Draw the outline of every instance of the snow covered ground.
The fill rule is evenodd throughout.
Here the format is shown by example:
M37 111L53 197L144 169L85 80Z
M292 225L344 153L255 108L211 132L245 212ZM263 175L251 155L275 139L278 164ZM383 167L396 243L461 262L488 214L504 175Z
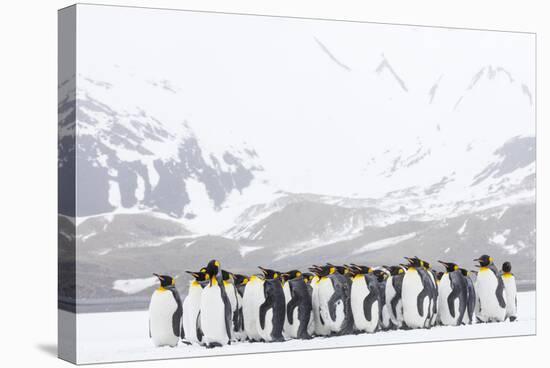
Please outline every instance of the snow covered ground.
M265 352L314 349L420 342L477 338L512 336L536 334L536 306L535 291L518 293L518 321L488 324L480 324L458 327L437 327L427 330L394 331L326 338L316 338L307 341L299 340L292 340L281 343L236 343L232 345L208 350L203 347L181 345L175 348L155 348L148 337L147 323L148 317L147 311L110 313L77 314L77 358L79 363L90 363L174 358Z

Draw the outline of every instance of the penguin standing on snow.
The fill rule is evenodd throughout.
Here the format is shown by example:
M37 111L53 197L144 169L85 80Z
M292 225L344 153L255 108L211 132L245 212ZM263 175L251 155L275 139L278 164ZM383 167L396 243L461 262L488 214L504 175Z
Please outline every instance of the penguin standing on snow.
M231 336L231 322L232 318L231 309L231 304L225 289L220 263L215 260L211 260L206 267L207 278L209 282L204 288L201 295L200 314L200 327L204 333L203 340L207 348L219 347L230 343Z
M504 284L506 295L506 317L512 322L516 321L517 317L517 288L516 284L515 277L511 272L512 266L510 262L504 262L502 266L501 278L502 278Z
M411 258L405 257L409 262L408 266L403 279L402 290L403 313L405 325L409 328L423 328L431 326L431 322L433 299L433 286L431 278L426 270L422 265L421 260L417 258Z
M281 273L270 269L259 267L264 274L264 286L263 290L265 298L264 302L260 305L259 314L259 333L263 340L267 342L279 342L284 341L283 330L285 319L285 298L281 281Z
M149 312L149 334L155 346L166 346L175 347L180 339L182 326L181 322L182 312L182 305L180 297L175 285L175 280L171 276L154 274L160 280L160 287L155 290L150 301Z
M390 275L386 282L385 298L386 304L393 327L400 329L403 325L403 314L402 291L402 286L405 269L401 266L393 266L387 267L386 268L390 273Z
M433 270L429 262L419 259L420 263L422 267L426 270L431 281L431 294L432 304L430 309L429 324L430 326L434 326L437 322L438 312L438 302L439 296L438 285L436 276L437 272Z
M202 343L202 332L200 329L199 319L202 290L207 283L206 278L206 273L202 272L197 272L185 271L192 275L194 279L190 281L188 294L183 302L182 309L183 310L182 321L183 328L181 337L183 341L190 344L197 343Z
M238 341L244 341L246 338L246 334L244 328L243 302L243 297L246 286L249 280L247 276L239 274L233 274L233 280L234 286L236 290L237 302L238 307L237 312L237 317L238 321L236 325L235 336Z
M378 282L370 267L362 266L352 265L352 269L353 277L352 282L350 303L353 316L354 327L356 331L371 333L376 332L379 326L381 314L381 303L380 290L378 286Z
M462 324L468 303L468 298L467 283L458 265L454 263L438 261L444 266L446 270L441 279L439 285L439 320L443 325L454 326L458 326Z
M503 280L493 262L493 258L487 255L480 256L480 258L473 260L479 262L479 269L475 285L477 298L476 315L479 322L502 322L506 317L506 293Z
M265 281L262 276L252 274L246 283L243 294L243 324L245 333L250 342L261 341L262 337L259 332L260 306L265 302L264 287Z
M331 331L327 321L321 316L321 309L319 292L320 288L320 282L324 272L322 268L318 266L314 266L310 268L314 275L311 279L310 283L311 287L312 295L313 322L314 326L314 334L317 336L329 336ZM328 276L328 271L326 273Z
M391 316L390 316L386 301L386 294L387 280L389 276L389 272L384 268L379 268L373 271L374 274L377 279L378 289L379 287L380 309L380 323L379 325L380 329L385 331L392 328Z
M321 317L330 328L331 334L336 335L343 335L353 333L353 320L350 297L351 294L349 278L338 272L336 267L327 265L321 269L321 277L319 283L319 291L320 311Z
M467 287L467 312L464 317L464 323L468 324L472 324L474 320L475 306L477 298L476 296L474 282L472 272L469 271L463 268L459 269L466 281Z
M222 276L224 287L230 303L231 307L231 340L234 341L240 340L243 336L238 334L240 326L239 312L240 306L238 295L236 288L234 284L234 277L232 273L222 269Z
M305 282L301 272L297 270L292 270L282 275L282 279L286 281L284 286L288 288L290 297L286 303L286 321L285 325L288 325L287 330L288 337L295 339L310 339L313 332L313 319L312 304L310 286Z

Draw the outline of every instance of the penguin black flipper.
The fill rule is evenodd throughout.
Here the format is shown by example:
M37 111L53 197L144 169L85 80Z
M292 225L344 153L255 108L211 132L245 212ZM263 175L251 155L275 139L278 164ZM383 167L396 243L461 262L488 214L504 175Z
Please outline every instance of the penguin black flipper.
M467 294L467 311L470 323L470 325L473 321L473 319L475 308L476 301L477 295L476 297L475 287L472 280L469 276L464 276L465 282L466 280Z
M428 291L425 287L418 295L417 298L417 306L418 314L423 317L424 315L424 308L423 303L425 298L428 297L429 292Z
M287 304L287 308L286 312L287 314L287 318L290 324L293 324L293 316L294 310L299 304L299 297L293 296L289 303Z
M390 302L391 308L392 308L392 312L394 316L397 316L397 305L400 299L401 299L402 291L403 276L401 275L397 275L392 277L392 282L395 292L395 294L393 298Z
M197 340L200 342L202 342L203 334L201 327L200 320L200 314L201 316L200 310L199 313L197 315L196 328L196 332Z
M223 285L223 280L221 280L220 286L221 293L221 297L224 303L225 325L228 338L228 341L230 341L232 336L231 330L232 318L231 309L231 305L224 286Z
M176 288L174 287L168 287L167 289L171 292L177 304L177 308L172 317L172 324L173 332L175 336L181 337L181 329L182 324L181 322L183 309L182 308L182 303L178 292Z
M265 324L266 314L269 309L272 308L273 304L273 297L271 294L267 294L264 303L260 306L259 315L260 322L260 326L262 330L265 328Z
M490 264L489 268L494 274L497 279L496 297L500 307L502 308L506 308L506 303L504 297L504 283L501 276L500 277L500 273L494 264Z
M365 318L369 321L373 320L372 319L372 306L375 301L379 301L379 296L378 294L372 291L365 298L363 302L363 308L365 316Z
M496 296L500 307L502 308L506 308L506 303L504 297L504 285L503 281L501 277L497 277L498 282L496 290Z
M421 269L417 270L424 288L418 295L417 302L417 308L420 316L424 316L424 305L423 307L424 298L427 297L429 298L428 310L425 317L430 317L430 313L432 309L432 305L435 285L433 284L427 270Z

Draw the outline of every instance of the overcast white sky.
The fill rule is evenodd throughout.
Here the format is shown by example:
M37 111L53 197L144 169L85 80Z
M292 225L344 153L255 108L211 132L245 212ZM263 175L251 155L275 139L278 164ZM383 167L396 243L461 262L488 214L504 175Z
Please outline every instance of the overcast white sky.
M100 80L123 83L119 72L144 80L167 80L180 89L177 101L149 101L146 91L128 87L124 104L146 104L146 100L158 107L159 113L178 117L165 122L186 120L212 150L245 141L259 152L263 164L280 187L297 191L359 193L367 184L361 176L366 172L368 159L389 150L415 151L419 141L431 144L441 138L433 137L436 126L454 125L446 131L447 137L463 136L461 142L493 140L494 135L532 134L534 130L534 110L521 88L522 83L534 94L534 68L535 36L526 34L311 20L130 8L78 5L78 73ZM513 76L513 83L501 72L493 84L467 90L475 74L488 65L508 71ZM388 68L377 74L376 69L385 58L408 90L403 89ZM437 82L438 86L432 105L429 91ZM459 108L454 107L462 96Z

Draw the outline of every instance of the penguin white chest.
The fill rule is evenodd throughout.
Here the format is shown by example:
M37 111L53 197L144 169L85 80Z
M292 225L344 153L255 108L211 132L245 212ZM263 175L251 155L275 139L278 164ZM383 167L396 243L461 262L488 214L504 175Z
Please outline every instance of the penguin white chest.
M517 288L515 278L513 275L504 274L502 277L504 283L504 287L506 292L506 317L510 318L511 317L513 318L517 316Z
M174 334L173 321L173 316L177 309L177 303L171 291L163 290L155 290L151 299L149 310L149 325L151 338L155 346L176 346L179 340L178 336Z
M243 310L244 326L246 334L251 340L257 340L261 339L259 332L259 309L261 305L265 300L263 292L263 281L257 278L254 278L249 281L246 286L243 295Z
M314 332L316 335L323 336L330 334L330 329L325 322L324 319L321 321L320 309L319 286L320 280L316 275L311 282L312 292L312 301Z
M290 324L287 313L285 313L285 317L283 331L285 338L294 337L296 333L298 323L297 322L297 307L294 312L293 318L293 322L294 323ZM289 282L285 282L283 286L283 291L285 299L285 308L288 308L288 304L290 303L292 297L291 294Z
M498 281L497 276L489 269L482 269L478 272L478 276L476 282L476 292L478 296L479 305L478 314L482 321L504 321L506 314L506 307L501 307L497 298Z
M199 342L197 335L197 319L200 309L200 305L202 290L202 288L198 285L191 284L189 288L189 292L183 303L183 316L184 338L189 342L195 343Z
M422 313L421 315L418 305L418 295L424 290L424 286L422 282L421 278L416 269L407 270L403 279L402 290L403 313L404 321L409 328L423 328L428 314L429 302L427 297L424 298Z
M333 319L330 314L329 306L329 302L335 292L335 290L331 279L327 278L322 278L319 282L319 296L320 316L331 331L335 332L339 331L345 319L344 305L342 300L336 301L335 308L335 318Z
M224 345L228 343L229 337L227 333L227 329L225 315L225 304L222 298L221 289L218 285L209 285L204 288L201 295L200 314L201 327L204 334L204 342L208 344L217 343Z
M377 300L365 306L365 300L369 297L370 292L364 276L357 276L352 280L351 293L351 307L355 328L357 330L371 333L375 331L379 322L379 301ZM370 309L368 311L364 308Z

